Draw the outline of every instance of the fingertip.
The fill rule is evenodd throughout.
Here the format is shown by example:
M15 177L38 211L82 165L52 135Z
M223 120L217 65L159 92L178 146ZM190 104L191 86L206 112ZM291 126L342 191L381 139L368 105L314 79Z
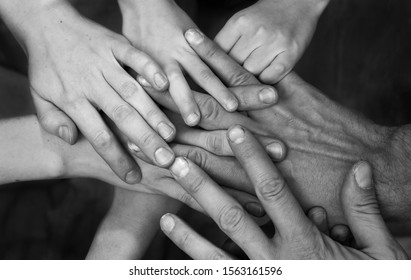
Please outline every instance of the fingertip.
M323 224L326 220L326 210L321 207L314 207L308 211L308 216L313 223L318 226L319 225Z
M236 144L241 144L243 141L244 143L245 135L245 131L240 125L236 125L228 129L227 135L230 142Z
M58 135L62 140L71 145L72 145L76 142L77 138L77 130L75 126L74 127L69 125L63 125L58 128Z
M230 99L223 105L226 111L231 112L233 112L237 110L239 106L239 103L237 99L235 98L231 98L233 99Z
M353 168L352 168L356 184L359 188L364 190L368 190L373 188L372 169L369 163L365 161L361 161L357 163L356 163Z
M163 215L160 220L160 226L163 232L167 234L168 234L174 229L175 225L175 221L173 217L170 213L166 213L168 214Z
M334 240L340 243L345 245L345 244L348 240L350 235L350 231L347 225L336 225L331 229L330 233L330 237Z
M169 85L169 81L165 74L159 72L154 75L154 82L156 86L157 90L164 91L168 89Z
M265 104L276 104L278 101L278 94L274 87L265 87L260 91L258 95L260 102L261 102Z
M176 135L176 130L174 126L165 122L158 123L157 130L159 134L164 140L168 142L173 140Z
M189 163L185 157L177 157L174 162L170 167L169 169L174 177L177 178L182 178L186 176L189 172L190 170Z
M203 42L204 38L204 34L202 32L195 28L191 28L186 31L184 35L188 43L195 45L197 45Z
M126 183L130 184L130 185L139 183L141 181L142 177L141 171L135 169L130 171L126 174L125 181Z
M266 146L266 151L270 156L273 160L277 161L281 161L285 159L287 150L285 144L279 141L274 142Z
M193 113L189 114L186 118L184 118L185 123L189 126L195 126L199 124L200 120L201 120L200 115L199 113Z

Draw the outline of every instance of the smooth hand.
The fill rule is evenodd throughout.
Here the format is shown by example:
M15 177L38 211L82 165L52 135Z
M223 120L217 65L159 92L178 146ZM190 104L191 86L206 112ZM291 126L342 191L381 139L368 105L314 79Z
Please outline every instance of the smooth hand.
M136 49L122 36L116 34L80 16L73 8L66 4L60 3L38 13L36 18L41 27L36 37L28 39L26 46L29 58L29 74L31 89L40 121L46 130L60 137L67 142L73 144L76 139L76 126L120 178L130 184L138 182L141 178L140 169L121 146L103 119L99 111L107 115L130 140L139 145L146 155L157 165L165 167L173 162L174 154L165 141L171 140L175 134L174 126L135 80L122 68L125 64L143 75L157 90L165 90L168 86L167 78L157 63L146 54Z
M199 107L195 101L190 88L184 76L185 71L200 86L215 98L227 111L235 111L238 106L238 102L233 94L213 73L208 67L196 54L185 40L184 35L188 29L196 27L195 23L188 16L173 0L158 0L154 1L144 0L121 0L119 1L123 16L123 34L131 41L133 45L143 50L159 61L165 71L170 82L169 91L186 123L191 126L197 125L201 118ZM193 34L187 33L188 37Z
M286 74L290 72L303 54L310 42L316 27L318 19L330 0L260 0L255 4L237 13L231 18L217 35L215 40L225 52L229 53L234 59L250 72L259 77L262 82L269 84L273 84L279 82Z

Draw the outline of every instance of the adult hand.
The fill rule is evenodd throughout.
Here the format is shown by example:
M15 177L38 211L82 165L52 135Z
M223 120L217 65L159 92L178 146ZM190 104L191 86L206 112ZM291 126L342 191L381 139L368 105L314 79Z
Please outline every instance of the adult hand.
M261 0L253 5L237 13L231 18L217 35L215 41L221 48L231 56L247 70L257 76L263 82L269 84L273 84L278 82L290 72L301 56L310 42L316 27L318 19L330 0Z
M124 38L82 17L67 3L59 1L37 13L35 18L41 27L37 38L30 38L25 41L29 59L29 75L32 93L40 121L47 131L58 135L67 142L74 144L76 136L76 125L94 148L120 178L131 185L142 179L139 168L121 146L98 112L101 109L131 141L139 145L146 155L157 165L167 167L174 159L174 154L165 141L172 139L175 133L174 126L135 80L122 68L123 64L129 66L142 75L157 89L166 89L168 85L166 77L158 64L147 55L136 49Z
M344 213L358 245L357 249L346 247L334 241L320 231L306 216L281 174L266 154L265 150L251 133L238 126L228 130L228 136L231 147L235 155L246 171L254 187L258 197L275 226L276 232L273 238L268 238L235 200L229 196L197 166L187 159L178 157L170 168L175 178L196 200L225 233L240 246L250 259L408 259L406 253L390 234L381 216L379 209L373 184L371 167L368 163L363 161L356 164L348 173L345 179L341 193L341 197ZM196 233L177 217L171 214L167 214L161 218L161 228L173 241L178 246L189 255L196 259L231 259L228 254L216 247Z
M236 120L230 119L231 125L240 124L253 132L266 137L283 140L287 146L287 158L277 165L305 210L315 206L322 206L328 213L330 226L346 223L339 197L342 182L346 173L354 163L362 159L367 160L375 171L375 182L382 212L387 221L400 222L404 225L409 208L409 182L403 168L410 165L399 150L407 150L402 140L392 139L393 129L380 126L344 108L330 100L316 89L306 83L292 72L278 84L279 102L274 106L261 110L248 111L249 118L242 116L245 120L238 118ZM219 76L229 86L259 84L258 80L231 58L208 38L200 42L189 42L197 53ZM243 178L225 175L226 180L231 180L233 185L242 184L247 177L244 173ZM266 148L269 153L277 151L277 145L272 146L268 145ZM224 120L217 117L214 122L218 124ZM222 172L214 170L220 176L225 176ZM225 127L230 124L224 122ZM397 138L404 138L399 134ZM259 127L259 132L254 130Z
M187 30L197 26L181 8L172 0L160 0L154 1L142 0L138 1L130 0L120 0L119 2L123 16L123 34L131 41L133 45L141 49L157 59L164 69L170 82L169 91L177 106L186 124L192 126L197 125L201 118L199 107L196 103L189 86L182 71L185 71L192 77L195 82L210 94L228 111L235 111L238 107L238 102L233 94L214 74L208 67L195 53L190 47L184 38L184 34ZM191 32L186 34L191 37Z

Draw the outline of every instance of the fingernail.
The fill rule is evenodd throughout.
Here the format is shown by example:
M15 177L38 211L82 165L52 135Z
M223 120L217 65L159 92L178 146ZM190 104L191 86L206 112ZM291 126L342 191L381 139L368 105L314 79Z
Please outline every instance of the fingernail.
M143 76L139 75L138 77L137 75L137 80L140 85L144 87L151 87L151 85Z
M176 177L181 178L186 176L189 172L189 168L187 160L184 160L186 159L180 157L175 160L173 164L170 168L170 170Z
M126 182L129 184L134 184L138 183L140 179L140 174L135 170L133 170L128 173L127 172L126 178Z
M266 213L263 207L259 204L255 202L249 202L251 203L247 203L245 206L246 211L256 217L263 217Z
M186 31L185 36L186 39L189 43L194 44L199 44L204 40L204 36L203 33L196 29L190 29Z
M275 103L277 99L277 95L273 88L264 88L259 94L259 99L262 103L267 104L271 104Z
M161 137L165 140L169 139L174 133L176 131L173 128L164 122L162 122L157 126L157 130Z
M365 189L371 189L373 184L372 179L372 173L371 166L366 162L361 162L357 163L355 168L354 171L354 176L357 184L360 188Z
M167 79L164 75L165 74L160 73L156 73L154 76L154 81L157 86L157 87L162 89L168 84L168 80Z
M326 213L322 210L316 210L318 211L311 212L311 217L314 221L314 222L318 224L318 223L322 223L325 220L326 216L325 217Z
M129 143L127 144L129 149L130 150L135 153L137 153L141 151L141 149L135 144L131 142L127 142Z
M237 100L232 100L228 101L225 105L225 109L230 112L232 112L236 110L237 110L237 109L239 105Z
M58 132L60 138L66 142L70 144L71 144L72 139L70 133L69 128L66 126L60 126Z
M165 148L161 147L155 151L154 155L157 162L160 166L165 166L169 164L174 159L174 155L172 152Z
M281 160L283 158L284 154L284 150L282 145L276 142L274 143L272 143L266 146L266 150L270 155L272 157L277 160Z
M237 126L229 130L228 135L229 138L233 143L238 144L242 143L244 140L245 132L241 127Z
M164 232L169 233L172 231L175 225L174 219L168 214L166 214L162 216L160 223L161 223L161 227Z
M199 120L199 115L197 113L193 113L191 114L187 117L185 121L187 125L192 126L198 124Z

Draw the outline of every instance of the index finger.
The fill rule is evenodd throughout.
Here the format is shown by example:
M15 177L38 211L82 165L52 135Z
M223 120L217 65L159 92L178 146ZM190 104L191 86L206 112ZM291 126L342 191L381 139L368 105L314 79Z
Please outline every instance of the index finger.
M245 170L252 184L255 188L256 193L268 215L270 216L280 236L286 237L298 234L305 234L307 230L313 226L298 203L281 174L258 141L251 133L239 126L235 126L229 129L228 133L229 143L236 157Z
M217 44L207 37L197 29L189 29L185 35L187 41L200 58L212 69L226 85L231 87L245 85L252 85L261 84L254 75L246 70L232 58L220 48ZM200 34L197 36L193 36L193 34Z

